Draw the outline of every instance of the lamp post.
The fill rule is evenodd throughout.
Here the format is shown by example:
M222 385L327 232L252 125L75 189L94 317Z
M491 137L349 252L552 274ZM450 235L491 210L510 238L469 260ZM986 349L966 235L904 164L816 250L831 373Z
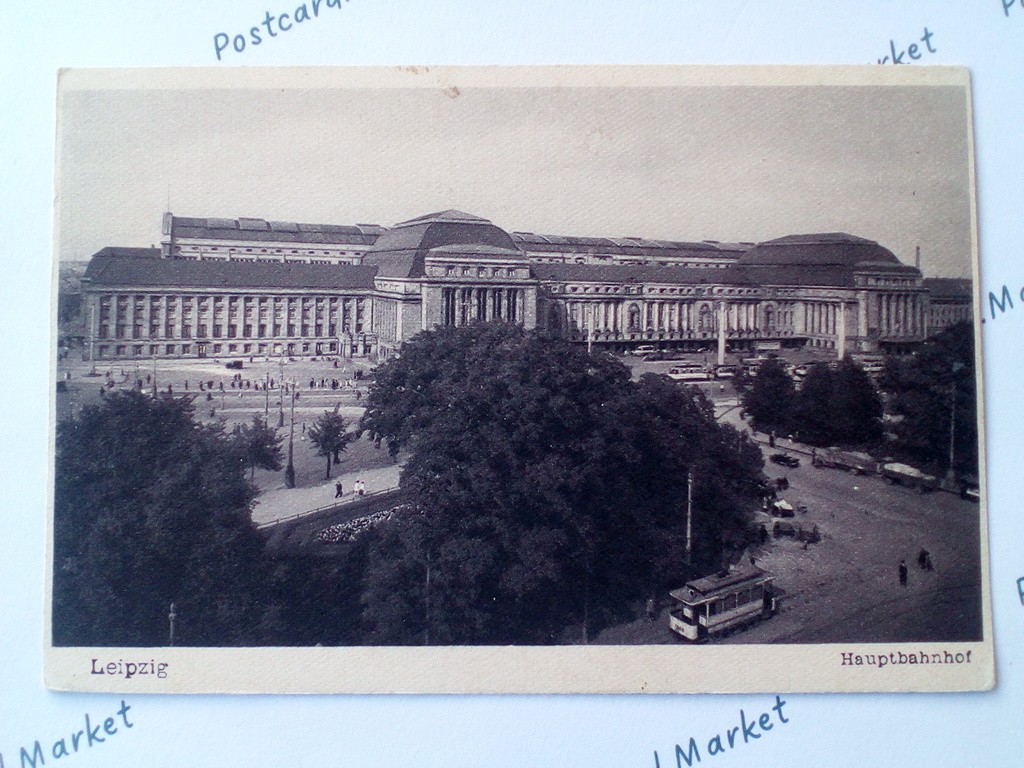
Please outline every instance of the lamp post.
M954 465L955 457L955 441L956 431L955 427L957 394L957 387L956 376L964 367L962 363L958 362L954 362L952 366L952 371L953 377L951 381L950 410L950 430L947 479L950 489L954 489L956 482L956 474Z
M282 348L282 352L279 358L279 377L278 381L279 391L279 413L278 428L282 428L284 424L283 399L284 389L283 366L284 366L283 357L283 346Z
M295 397L295 385L293 381L291 389L291 407L288 454L288 460L285 475L285 480L287 488L295 488L296 484L295 479L295 471L293 462L294 440L294 419Z
M175 622L177 615L175 609L175 605L172 601L170 605L170 610L168 615L169 625L169 646L174 647L175 631Z
M686 527L686 563L689 568L692 564L692 498L693 476L693 470L692 467L688 469L687 480L687 504Z

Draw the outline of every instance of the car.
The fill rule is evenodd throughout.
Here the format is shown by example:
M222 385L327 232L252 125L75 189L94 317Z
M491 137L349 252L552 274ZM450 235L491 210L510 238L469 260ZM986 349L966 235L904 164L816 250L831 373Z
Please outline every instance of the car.
M798 458L782 453L775 453L770 456L770 461L776 464L790 468L795 468L799 466L800 462Z

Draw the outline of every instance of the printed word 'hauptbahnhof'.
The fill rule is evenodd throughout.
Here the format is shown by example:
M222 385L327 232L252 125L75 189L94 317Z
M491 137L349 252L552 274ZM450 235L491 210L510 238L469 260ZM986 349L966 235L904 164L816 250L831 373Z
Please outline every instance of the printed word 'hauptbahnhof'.
M311 0L311 2L301 4L292 11L279 13L275 15L268 10L260 24L251 27L247 34L243 33L232 35L220 31L214 35L214 44L217 61L223 60L222 54L227 54L232 50L237 53L243 53L247 45L256 46L260 45L265 41L291 30L295 25L318 18L322 7L339 9L350 0Z

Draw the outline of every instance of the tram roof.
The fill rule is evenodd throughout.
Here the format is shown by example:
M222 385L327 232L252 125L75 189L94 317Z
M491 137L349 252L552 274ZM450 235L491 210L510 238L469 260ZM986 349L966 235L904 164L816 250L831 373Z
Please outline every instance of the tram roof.
M688 603L702 602L710 598L733 591L738 587L746 583L753 585L769 581L774 577L764 570L752 565L741 565L723 575L716 574L689 582L681 588L675 590L670 593L671 597L681 602Z

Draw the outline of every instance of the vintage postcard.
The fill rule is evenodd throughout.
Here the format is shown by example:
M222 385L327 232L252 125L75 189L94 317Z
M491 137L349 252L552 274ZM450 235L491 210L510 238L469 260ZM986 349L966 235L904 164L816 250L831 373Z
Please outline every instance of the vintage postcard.
M958 68L406 67L391 69L62 71L58 84L56 163L53 444L44 679L55 690L133 692L720 692L981 690L995 685L988 570L971 99L968 72Z

